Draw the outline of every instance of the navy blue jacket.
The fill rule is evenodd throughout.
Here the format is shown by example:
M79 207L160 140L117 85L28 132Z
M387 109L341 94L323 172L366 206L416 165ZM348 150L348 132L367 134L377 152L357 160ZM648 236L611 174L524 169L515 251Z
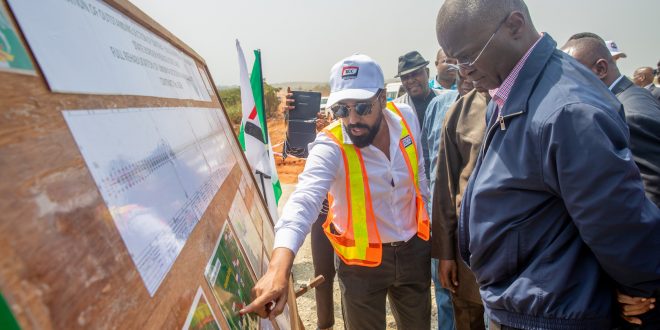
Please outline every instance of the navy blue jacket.
M640 170L641 176L645 186L646 194L656 205L660 207L660 104L647 89L636 86L627 77L623 76L621 80L612 88L612 91L617 97L624 107L625 117L630 133L630 147L637 165Z
M488 316L501 324L524 329L608 329L615 310L613 292L617 289L638 296L657 296L660 285L660 210L645 196L640 174L629 149L629 132L623 117L621 104L596 76L569 56L555 49L555 42L547 33L532 52L516 81L502 112L504 126L494 117L494 101L489 105L488 128L482 150L464 196L459 225L459 243L462 256L476 275Z

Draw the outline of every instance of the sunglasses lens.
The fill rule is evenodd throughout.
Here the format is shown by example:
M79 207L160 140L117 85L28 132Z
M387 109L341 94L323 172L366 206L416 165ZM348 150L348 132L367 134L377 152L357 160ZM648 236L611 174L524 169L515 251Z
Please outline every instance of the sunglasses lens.
M336 104L331 107L331 109L335 117L340 118L344 118L348 116L348 112L349 110L347 106L340 104Z
M356 103L355 108L356 114L360 115L361 116L367 115L370 112L371 108L371 103Z

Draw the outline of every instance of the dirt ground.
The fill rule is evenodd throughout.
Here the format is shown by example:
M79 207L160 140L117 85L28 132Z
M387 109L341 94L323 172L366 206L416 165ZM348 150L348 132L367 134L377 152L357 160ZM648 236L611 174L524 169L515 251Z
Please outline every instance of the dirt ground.
M273 147L275 161L280 182L284 184L293 184L297 183L297 177L302 171L304 167L305 161L304 159L298 159L292 156L288 156L284 161L281 156L281 155L286 134L286 127L283 116L280 118L276 118L268 120L268 129L271 140L271 144Z
M304 167L305 161L291 156L287 157L284 161L281 156L283 148L283 143L286 137L286 126L281 105L279 106L277 116L268 120L268 130L275 157L275 161L280 182L284 184L297 183L297 177L302 171ZM284 88L278 94L280 100L284 100L286 95L286 91Z

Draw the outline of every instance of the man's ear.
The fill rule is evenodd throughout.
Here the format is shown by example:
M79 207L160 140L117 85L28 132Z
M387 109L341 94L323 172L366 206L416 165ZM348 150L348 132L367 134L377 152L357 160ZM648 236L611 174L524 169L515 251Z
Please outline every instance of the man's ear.
M591 68L592 72L594 72L598 78L602 80L603 79L607 76L609 70L609 66L607 60L603 59L598 59Z
M504 25L508 30L510 35L516 40L522 37L523 27L527 24L525 16L519 11L514 11L508 16Z

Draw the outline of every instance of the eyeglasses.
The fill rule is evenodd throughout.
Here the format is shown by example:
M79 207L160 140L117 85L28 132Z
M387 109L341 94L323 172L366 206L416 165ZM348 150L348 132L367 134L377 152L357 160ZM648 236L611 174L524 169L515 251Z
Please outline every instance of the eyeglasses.
M382 88L374 95L373 99L363 102L356 102L352 107L356 114L360 116L365 116L371 113L374 101L376 101L382 91ZM347 105L340 103L336 103L330 107L330 108L336 118L344 118L348 117L351 108Z
M471 60L465 60L465 58L459 58L457 59L458 61L457 65L463 69L467 69L473 67L480 57L484 52L494 37L503 25L507 20L509 18L510 14L509 14L501 21L496 29L484 45L474 60L470 61Z

